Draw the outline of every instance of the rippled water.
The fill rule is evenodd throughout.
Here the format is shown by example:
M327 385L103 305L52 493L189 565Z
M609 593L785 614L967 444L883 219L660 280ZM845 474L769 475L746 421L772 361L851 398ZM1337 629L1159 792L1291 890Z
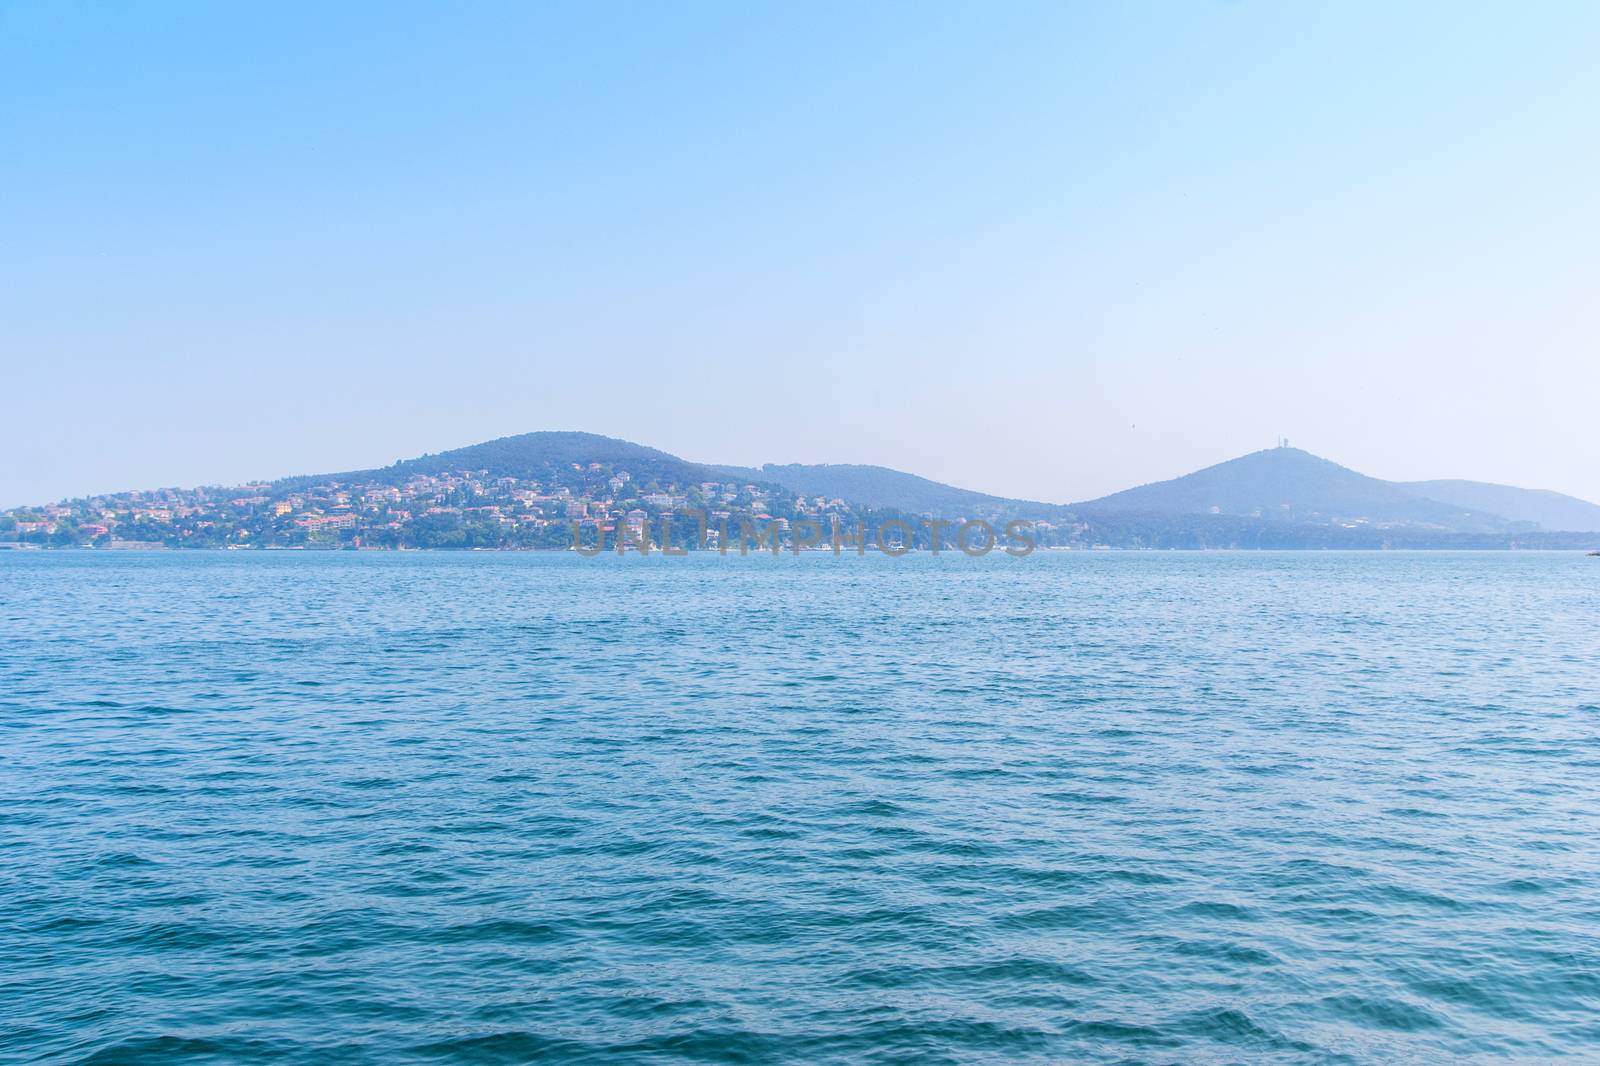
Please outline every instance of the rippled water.
M1041 554L1028 558L579 559L569 555L13 553L0 558L0 1059L107 1062L510 1062L612 1057L664 1061L1279 1061L1600 1060L1600 562L1571 554Z

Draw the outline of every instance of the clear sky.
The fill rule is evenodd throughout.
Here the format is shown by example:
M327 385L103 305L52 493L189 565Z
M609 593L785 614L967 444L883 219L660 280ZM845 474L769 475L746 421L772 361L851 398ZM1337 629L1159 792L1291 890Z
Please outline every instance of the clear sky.
M632 439L705 462L878 462L984 491L1061 501L1090 497L1271 445L1276 437L1383 478L1466 477L1600 495L1600 3L1570 3L403 3L0 3L0 507L113 489L218 483L364 466L532 429L581 429Z

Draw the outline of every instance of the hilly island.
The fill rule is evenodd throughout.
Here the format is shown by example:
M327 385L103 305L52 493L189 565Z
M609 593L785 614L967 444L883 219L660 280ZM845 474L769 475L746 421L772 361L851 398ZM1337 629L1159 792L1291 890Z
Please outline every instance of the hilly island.
M1389 483L1295 448L1279 447L1248 454L1177 478L1067 505L972 492L880 466L769 464L758 468L695 463L644 445L588 433L534 432L404 460L383 468L277 479L235 486L131 491L85 497L0 513L0 547L180 548L563 549L627 539L639 547L728 549L728 529L752 530L767 547L807 544L803 529L818 529L847 546L892 529L894 542L908 548L951 547L961 523L980 520L999 530L1020 522L1028 544L1056 548L1198 549L1585 548L1600 540L1600 506L1558 493L1458 480Z

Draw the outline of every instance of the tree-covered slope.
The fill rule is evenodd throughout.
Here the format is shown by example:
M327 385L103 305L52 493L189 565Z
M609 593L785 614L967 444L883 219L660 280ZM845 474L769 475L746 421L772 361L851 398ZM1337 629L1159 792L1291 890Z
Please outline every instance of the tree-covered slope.
M1369 477L1299 449L1283 447L1255 452L1172 480L1144 485L1077 505L1077 509L1088 513L1211 514L1257 517L1265 520L1316 524L1363 523L1412 526L1467 532L1496 532L1514 525L1502 517L1427 498L1392 483Z
M1547 490L1536 490L1465 480L1446 479L1395 483L1419 496L1457 507L1496 514L1513 521L1535 523L1542 529L1554 531L1600 531L1600 506L1575 497Z
M573 464L586 467L592 463L627 470L635 482L674 482L685 484L724 479L723 475L705 465L690 462L660 450L614 438L584 432L542 431L516 435L400 461L379 470L330 475L347 478L359 474L380 475L390 480L401 480L415 474L433 474L466 470L485 470L492 476L537 478L552 468L570 468Z
M760 468L718 467L732 476L758 477L805 495L838 498L863 506L950 517L997 513L1024 514L1047 514L1061 510L1055 505L1000 497L956 487L886 467L850 464L767 464Z

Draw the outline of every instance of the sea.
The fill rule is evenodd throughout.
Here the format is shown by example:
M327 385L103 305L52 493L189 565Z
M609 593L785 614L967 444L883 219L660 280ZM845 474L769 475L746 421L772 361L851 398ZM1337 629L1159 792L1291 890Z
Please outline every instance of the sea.
M1600 561L1579 553L1039 552L1029 555L579 557L571 553L148 552L43 551L0 553L0 1061L68 1063L1384 1063L1600 1061Z

